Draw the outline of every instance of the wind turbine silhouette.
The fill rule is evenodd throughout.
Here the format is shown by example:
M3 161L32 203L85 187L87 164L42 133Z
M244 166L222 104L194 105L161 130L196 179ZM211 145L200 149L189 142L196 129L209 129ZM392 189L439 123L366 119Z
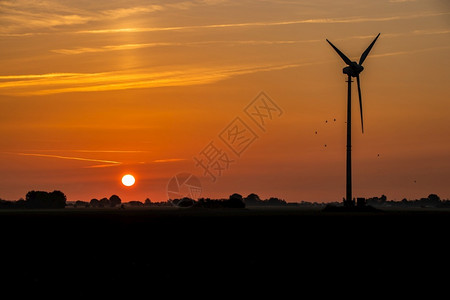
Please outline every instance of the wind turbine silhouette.
M358 64L356 61L352 61L343 53L336 47L327 39L326 40L333 48L347 65L347 66L343 68L343 73L347 75L348 88L347 107L347 140L346 173L346 198L344 201L344 205L349 207L354 206L354 202L352 196L352 186L351 153L351 81L352 83L351 77L356 77L357 81L357 85L359 98L360 112L362 131L364 133L363 117L362 104L362 100L360 84L360 79L359 74L365 69L362 65L378 38L380 34L380 32L368 47L362 54Z

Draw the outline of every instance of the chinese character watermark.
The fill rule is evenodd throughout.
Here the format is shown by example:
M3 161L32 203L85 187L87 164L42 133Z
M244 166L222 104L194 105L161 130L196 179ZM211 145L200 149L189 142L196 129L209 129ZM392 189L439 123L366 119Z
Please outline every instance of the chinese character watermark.
M256 133L240 118L236 117L219 135L219 138L239 157L258 137Z
M194 174L183 172L185 173L179 173L170 179L167 185L167 194L169 201L176 199L188 198L195 199L200 197L202 190L202 186L200 181Z
M201 167L203 170L203 176L207 176L211 177L212 181L215 182L218 176L221 176L223 170L228 170L230 163L234 162L234 160L230 160L227 153L213 144L212 140L203 150L199 152L200 158L194 157L194 161L196 162L196 167Z
M256 98L251 102L249 104L244 110L247 115L255 122L262 131L266 132L266 125L276 117L280 117L283 113L280 107L269 97L264 92L260 92Z
M244 108L245 118L237 116L218 134L218 138L232 151L231 155L224 149L214 144L214 140L210 141L205 148L198 153L198 157L194 155L195 166L202 169L204 177L208 177L215 183L218 177L222 176L223 172L229 169L231 163L233 163L242 156L242 154L259 138L256 128L262 132L266 132L266 128L270 122L284 114L282 110L265 92L261 92ZM248 121L248 119L252 120L254 124Z
M261 133L266 133L268 125L283 114L282 110L266 93L262 91L244 108L243 113L238 115L218 134L217 138L211 140L198 154L193 157L195 163L195 167L200 168L202 172L202 176L210 178L212 182L216 182L219 177L223 175L226 170L229 170L231 165L241 158L244 152L259 138ZM177 206L190 206L189 199L199 199L202 192L202 187L199 179L190 173L180 173L170 179L167 185L167 195L170 202ZM177 199L177 204L172 200Z

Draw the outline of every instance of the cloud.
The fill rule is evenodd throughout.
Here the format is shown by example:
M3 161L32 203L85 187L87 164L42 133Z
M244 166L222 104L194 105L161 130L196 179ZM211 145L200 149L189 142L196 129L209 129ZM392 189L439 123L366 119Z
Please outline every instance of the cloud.
M175 86L189 86L194 85L207 84L230 78L235 76L283 69L303 66L319 63L316 62L312 63L295 63L279 65L248 65L226 66L216 66L200 68L188 68L170 71L158 72L150 72L147 70L134 70L119 72L85 73L71 73L31 75L0 76L0 93L12 95L41 95L72 92L87 92L117 90L148 88ZM10 80L11 76L14 80Z
M24 79L30 79L49 78L53 78L69 76L74 76L79 74L77 73L50 73L46 74L37 74L17 75L6 75L0 76L0 80L17 79L21 80Z
M403 51L390 52L386 53L376 54L371 55L371 57L375 58L392 56L405 55L409 55L419 53L434 51L439 50L443 50L450 49L450 46L444 46L440 47L433 47L422 49L413 50Z
M101 11L100 15L114 19L118 19L127 17L132 16L138 14L155 12L164 10L165 8L161 5L150 5L146 6L140 6L123 8L119 8Z
M97 10L93 8L78 8L76 3L69 5L57 1L45 0L39 1L19 0L14 2L0 1L0 9L2 13L2 18L0 22L0 36L25 36L55 32L60 26L64 28L92 24L97 26L114 21L169 10L183 10L203 6L213 6L228 2L224 0L183 1L133 6L121 6L104 10ZM379 22L429 17L450 14L447 12L443 13L423 12L419 14L399 16L381 17L322 18L266 22L230 23L218 24L157 27L133 27L75 30L67 33L99 34L106 33L145 32L202 29L212 29L263 26L276 26L302 24L325 24L346 23Z
M260 72L265 72L325 63L318 61L310 63L303 63L295 62L276 65L270 64L237 65L231 66L207 66L202 68L195 66L179 66L174 69L166 69L162 71L145 69L133 69L122 71L117 71L86 73L60 73L6 75L0 77L0 94L17 96L26 95L41 95L74 92L86 92L120 90L178 86L187 86L208 84L238 76ZM311 40L284 40L272 41L268 40L212 41L207 41L180 43L173 42L167 43L153 43L131 44L108 45L95 48L84 47L71 49L56 49L52 51L62 54L72 55L90 52L118 51L128 49L136 49L148 47L181 46L192 46L212 44L218 44L233 45L237 44L250 45L292 44L303 43L323 42L323 40L313 39ZM435 29L431 30L412 31L406 33L382 34L386 37L394 37L402 35L448 34L449 30ZM410 51L398 51L371 55L377 57L403 55L419 52L439 50L444 48L435 47ZM373 38L373 36L352 36L344 39L361 38Z
M184 47L189 46L199 46L219 44L232 46L233 45L265 45L288 44L308 43L315 42L321 42L322 40L317 39L313 40L272 40L274 41L266 40L245 40L223 41L210 41L188 42L181 43L171 42L140 43L135 44L131 44L109 45L93 48L94 47L84 47L69 49L55 49L50 51L61 54L70 55L80 54L87 53L106 52L111 51L130 50L143 48L158 47L173 47L180 46Z
M439 30L433 29L435 30L416 30L412 32L413 34L418 35L427 35L444 34L449 34L450 32L450 30L444 29L446 30Z
M229 28L250 27L273 26L293 25L302 24L326 24L349 23L383 22L401 20L405 20L437 16L448 15L450 14L450 12L438 13L424 12L422 13L413 15L378 17L361 17L339 18L322 18L310 19L294 20L270 22L257 22L235 23L200 25L177 26L161 27L154 27L140 28L136 27L126 28L112 28L89 30L83 30L75 33L94 34L115 33L146 32L169 31L191 30L196 29L210 29Z
M177 158L171 158L167 159L161 159L151 161L154 163L160 163L173 162L184 161L187 159Z
M389 0L390 3L397 3L412 2L416 2L416 0Z
M67 26L84 24L92 20L93 15L83 10L65 6L55 1L41 1L19 0L14 2L0 1L0 9L2 12L2 18L0 24L0 32L2 36L21 35L27 35L40 34L33 32L20 32L25 30L30 31L39 30L47 28L53 28L59 26Z
M102 165L98 165L90 166L88 167L107 167L122 164L122 163L117 161L103 160L86 158L78 157L66 156L54 155L35 153L14 153L14 154L22 156L30 156L37 157L52 158L68 160L72 160L83 161L92 162L103 163Z
M298 44L323 42L323 39L313 39L309 40L242 40L220 41L203 41L179 43L175 42L164 42L142 43L129 44L109 45L98 47L81 47L70 49L57 49L51 50L52 52L67 55L74 55L86 53L91 53L115 51L128 50L155 47L181 47L196 46L215 45L215 44L227 46L244 45L253 45L257 46L262 45L293 45ZM446 34L450 33L450 30L435 29L431 30L416 30L411 32L401 33L387 33L383 34L383 38L390 37L395 37L417 35L429 35ZM342 38L336 40L367 39L372 39L374 35L365 35L363 36L353 36Z
M181 43L166 43L160 42L162 43L148 43L132 44L110 45L94 48L90 47L86 47L70 49L58 49L52 50L52 52L69 55L76 54L86 53L105 52L110 51L129 50L143 48L155 47L168 46L177 46L184 45Z
M146 153L150 151L138 150L96 150L76 149L36 149L34 150L28 150L26 151L33 152L57 152L59 153L64 152L68 153L72 152L87 153L117 153L121 154L138 153Z
M171 3L151 4L147 5L118 7L104 10L86 9L81 9L76 7L76 2L71 5L64 5L60 1L44 0L39 1L25 0L18 0L13 2L5 1L0 1L0 10L2 13L2 18L0 22L0 36L19 36L39 34L43 34L43 32L34 32L37 30L55 29L56 27L65 26L82 25L90 23L99 23L128 18L141 14L148 14L169 9L187 9L191 7L210 5L215 5L224 1L215 1L211 0L197 1L186 1Z
M125 153L145 153L149 151L137 150L70 150L68 151L87 153Z
M118 165L115 164L103 164L99 165L93 165L85 167L83 168L98 168L113 167Z

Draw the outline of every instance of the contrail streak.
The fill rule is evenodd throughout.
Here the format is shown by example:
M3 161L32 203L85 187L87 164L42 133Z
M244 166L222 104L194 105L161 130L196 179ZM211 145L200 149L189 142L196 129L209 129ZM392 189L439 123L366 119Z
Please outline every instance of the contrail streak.
M43 154L33 153L13 153L15 154L25 156L44 157L50 158L54 158L70 160L86 161L91 162L97 162L105 164L121 164L121 162L105 160L93 159L77 157L64 156L56 155Z

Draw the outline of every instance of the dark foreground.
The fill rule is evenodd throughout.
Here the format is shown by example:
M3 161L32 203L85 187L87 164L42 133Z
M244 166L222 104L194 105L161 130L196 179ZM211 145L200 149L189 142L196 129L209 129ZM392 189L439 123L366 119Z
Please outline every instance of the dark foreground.
M296 209L154 209L121 210L115 209L96 210L92 209L40 211L0 211L1 245L1 292L8 291L18 295L57 294L63 299L72 296L125 296L129 298L146 297L164 293L164 299L177 295L205 295L215 299L226 294L238 296L248 292L254 296L274 292L282 298L282 293L296 291L296 296L313 291L319 298L326 293L345 296L357 290L371 295L389 290L408 291L424 288L434 291L449 284L450 250L449 241L450 211L428 211L365 213L329 213Z

